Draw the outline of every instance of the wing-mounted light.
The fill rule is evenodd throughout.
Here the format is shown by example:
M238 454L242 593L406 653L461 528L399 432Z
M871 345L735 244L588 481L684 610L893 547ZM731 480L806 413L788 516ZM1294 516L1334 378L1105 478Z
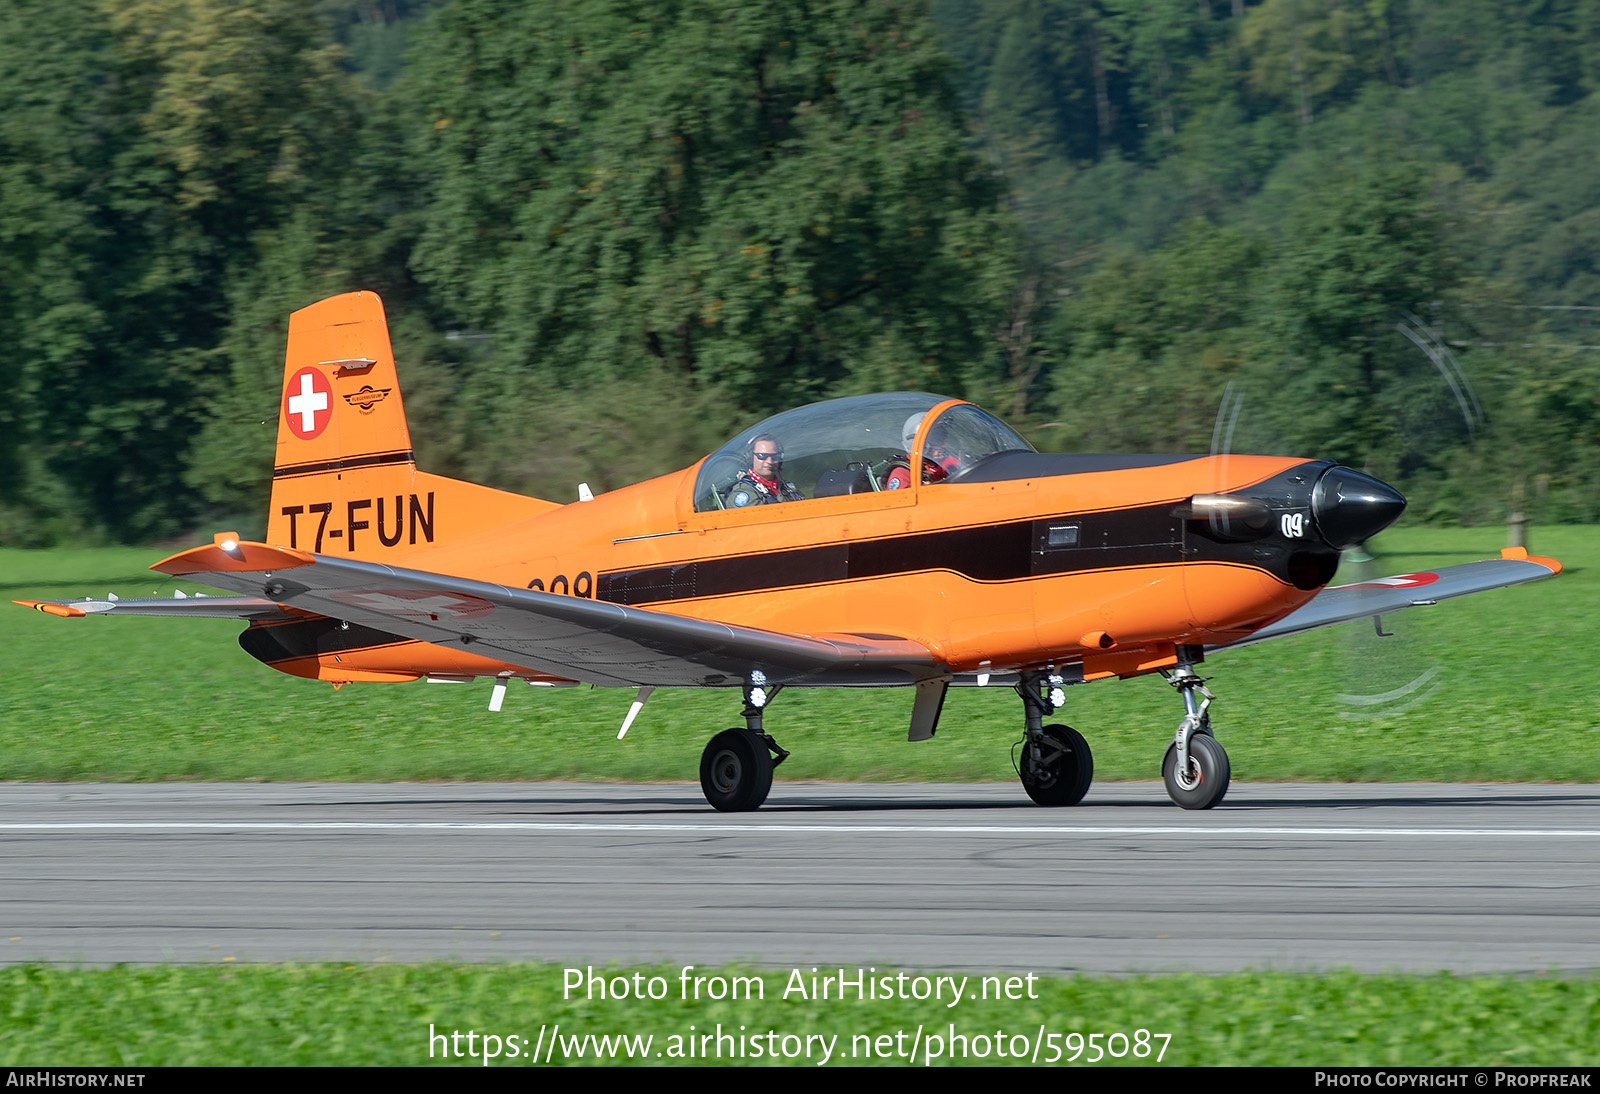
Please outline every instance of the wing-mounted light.
M1217 540L1240 542L1261 538L1271 532L1273 525L1273 513L1266 502L1256 497L1234 494L1198 494L1174 509L1173 515L1201 526L1197 530Z

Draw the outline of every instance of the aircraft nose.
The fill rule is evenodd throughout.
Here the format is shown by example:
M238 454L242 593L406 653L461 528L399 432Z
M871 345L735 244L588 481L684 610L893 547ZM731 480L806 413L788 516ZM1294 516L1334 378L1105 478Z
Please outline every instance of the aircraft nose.
M1341 551L1351 547L1388 527L1401 515L1407 504L1404 496L1391 486L1375 478L1342 466L1334 466L1325 472L1315 486L1311 504L1313 518L1322 537L1331 547Z

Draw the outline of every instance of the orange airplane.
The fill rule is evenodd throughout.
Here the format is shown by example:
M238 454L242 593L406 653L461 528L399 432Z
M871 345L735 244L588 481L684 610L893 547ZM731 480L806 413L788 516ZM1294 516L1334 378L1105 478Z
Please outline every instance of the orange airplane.
M716 734L704 751L699 774L707 801L721 811L758 809L786 753L765 730L765 709L783 687L900 686L913 689L909 739L932 738L949 685L1011 686L1022 699L1025 741L1019 772L1026 793L1041 805L1075 805L1092 782L1091 750L1077 729L1047 722L1073 683L1162 672L1181 695L1184 712L1161 767L1170 797L1183 808L1212 808L1227 792L1231 765L1209 728L1210 693L1195 670L1209 651L1557 574L1561 564L1512 549L1495 559L1327 589L1342 552L1390 525L1406 504L1390 485L1327 460L1255 456L1043 455L1000 421L967 402L909 391L839 399L788 411L746 429L696 465L670 475L562 505L421 472L415 462L382 305L373 293L334 296L291 316L266 542L247 542L231 531L152 566L238 595L19 603L61 616L128 613L242 618L244 650L288 675L342 682L493 678L495 711L512 679L549 687L582 683L639 688L619 738L656 687L722 687L742 692L744 727Z

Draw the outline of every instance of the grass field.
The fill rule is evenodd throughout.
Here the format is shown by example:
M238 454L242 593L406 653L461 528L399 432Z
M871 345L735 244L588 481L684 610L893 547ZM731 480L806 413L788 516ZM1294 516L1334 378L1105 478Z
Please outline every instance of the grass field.
M659 691L624 742L614 736L633 693L614 689L515 689L499 715L486 712L489 685L331 685L281 676L239 650L233 621L140 618L64 620L0 604L0 780L693 780L705 740L738 721L736 692ZM1215 656L1205 667L1217 696L1212 718L1239 780L1593 781L1600 777L1600 708L1585 694L1588 639L1600 615L1600 534L1592 527L1535 529L1533 547L1568 566L1560 577L1384 617L1396 638L1380 639L1363 622ZM911 698L904 690L789 690L774 703L767 726L794 755L781 770L782 778L905 781L1010 780L1010 747L1020 734L1020 703L1008 689L953 689L936 739L910 746L904 739ZM1175 693L1154 677L1071 688L1061 718L1084 731L1094 750L1097 780L1152 779L1180 710ZM0 551L0 592L6 596L170 595L174 581L146 570L157 550L109 549L47 552ZM1397 529L1375 542L1381 573L1396 573L1497 555L1503 532L1493 529ZM1359 697L1390 692L1425 677L1425 683L1392 703L1362 704Z
M81 970L26 966L0 969L0 1066L347 1065L483 1064L452 1054L475 1046L464 1035L495 1035L501 1055L492 1066L524 1066L541 1043L555 1065L629 1062L617 1046L602 1060L588 1036L652 1037L648 1049L634 1041L634 1061L656 1064L695 1062L714 1041L696 1043L696 1059L688 1060L689 1036L743 1033L746 1065L776 1062L749 1052L756 1036L794 1065L845 1064L972 1064L1408 1066L1593 1066L1600 1057L1600 980L1262 974L1111 979L1047 978L1016 986L1036 998L964 1001L952 1009L935 1002L783 998L790 972L696 968L695 976L760 976L761 999L684 1001L678 967L640 968L643 983L661 976L662 1002L564 997L562 968L545 965L466 966L437 963L407 966L160 967ZM449 1045L429 1039L432 1031L463 1034ZM967 1038L962 1060L951 1032ZM981 977L972 975L967 991L977 996Z

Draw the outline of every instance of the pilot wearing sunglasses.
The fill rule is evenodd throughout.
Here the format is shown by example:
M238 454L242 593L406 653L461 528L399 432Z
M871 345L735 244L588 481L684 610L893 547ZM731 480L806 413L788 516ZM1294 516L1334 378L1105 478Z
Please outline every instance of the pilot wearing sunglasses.
M751 461L749 469L741 470L723 498L725 507L733 508L800 500L804 497L793 483L781 479L783 453L776 437L763 433L751 441Z

